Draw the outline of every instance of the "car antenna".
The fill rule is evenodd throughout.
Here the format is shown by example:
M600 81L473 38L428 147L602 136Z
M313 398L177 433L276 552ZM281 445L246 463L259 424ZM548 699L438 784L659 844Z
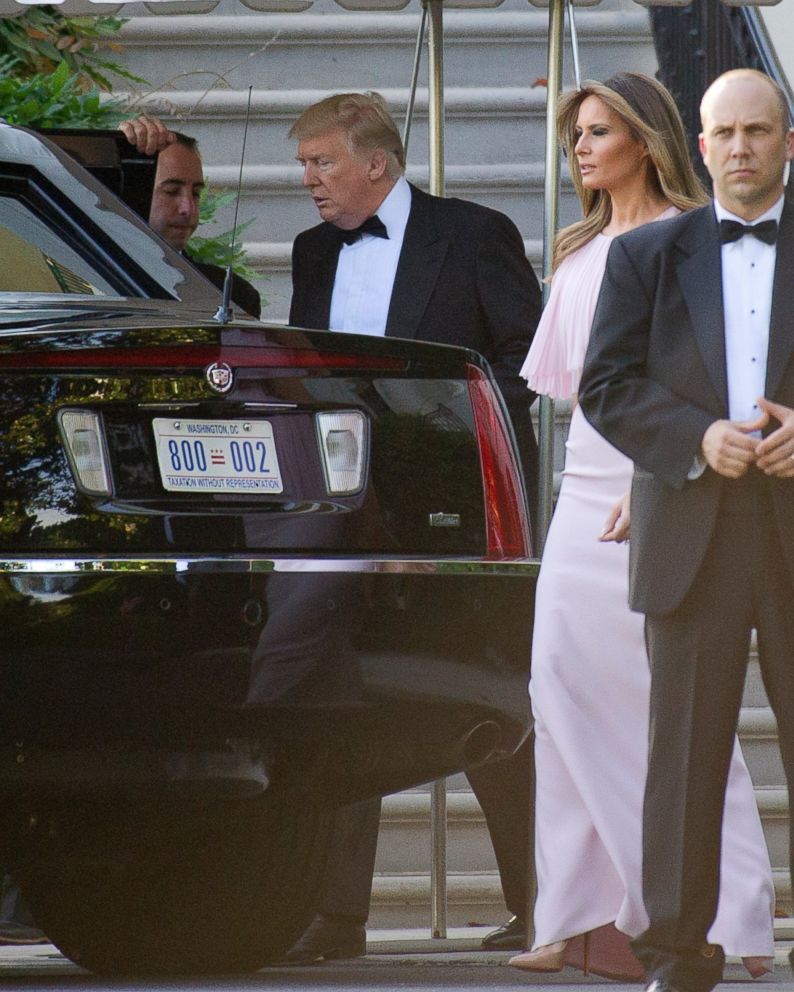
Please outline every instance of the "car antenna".
M234 218L229 247L229 259L224 280L222 302L212 319L220 323L227 323L232 319L233 313L231 305L231 298L233 279L232 259L236 237L239 206L241 192L243 168L247 135L249 126L252 94L252 84L249 85L240 161L237 190L235 202Z

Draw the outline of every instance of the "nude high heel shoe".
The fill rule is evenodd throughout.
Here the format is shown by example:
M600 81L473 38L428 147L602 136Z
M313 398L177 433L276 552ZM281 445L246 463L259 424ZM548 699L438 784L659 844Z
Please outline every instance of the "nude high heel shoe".
M588 932L568 939L555 942L515 956L509 960L508 964L522 970L551 973L560 971L568 963L572 963L583 971L584 975L589 975L590 939L590 933Z
M750 977L754 979L759 978L766 974L772 974L774 965L774 959L768 957L756 956L742 957L743 964Z
M565 964L565 953L568 943L567 939L550 944L542 946L534 950L524 952L509 959L508 964L518 969L539 972L560 972Z

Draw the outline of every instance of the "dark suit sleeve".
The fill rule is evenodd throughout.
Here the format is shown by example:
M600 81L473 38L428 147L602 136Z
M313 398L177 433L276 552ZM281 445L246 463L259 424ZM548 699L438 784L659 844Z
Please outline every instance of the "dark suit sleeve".
M597 431L639 466L676 489L682 488L701 448L702 436L716 417L676 394L673 384L677 376L682 379L685 370L676 369L664 361L665 308L653 301L665 298L658 285L659 259L648 251L629 251L629 244L641 249L647 246L647 240L630 242L618 237L611 246L594 319L579 392L579 400L584 414Z
M302 232L294 239L292 253L292 293L288 323L292 326L327 329L331 295L339 245L330 237L325 224Z
M305 325L306 319L304 314L305 302L308 297L308 288L306 284L304 268L302 264L303 253L301 249L302 235L298 235L293 242L291 266L292 284L292 292L288 322L292 326L300 327Z
M526 256L521 235L511 220L501 213L490 212L491 221L481 237L477 255L477 288L482 314L493 343L493 351L489 357L502 392L509 405L519 402L531 405L536 395L527 388L526 381L520 378L519 371L525 359L540 317L542 302L539 283Z
M233 273L232 284L232 302L247 313L257 319L261 318L261 304L260 295L253 285L236 273ZM224 287L226 271L223 267L210 263L202 262L192 258L185 252L184 257L206 278L222 292Z
M258 319L261 319L261 302L260 295L253 285L242 277L235 273L233 274L232 289L232 298L235 304L252 316Z

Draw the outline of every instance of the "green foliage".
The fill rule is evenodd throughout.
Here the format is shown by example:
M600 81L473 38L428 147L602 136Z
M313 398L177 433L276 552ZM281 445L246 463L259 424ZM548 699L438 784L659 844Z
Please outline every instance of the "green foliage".
M258 274L247 265L245 253L238 237L252 222L252 218L237 226L235 238L231 243L231 229L212 236L204 236L194 235L187 246L188 253L196 260L225 267L231 263L233 270L244 278L255 279ZM214 192L206 188L202 193L200 209L200 231L207 225L217 223L216 214L219 209L234 202L236 195L233 191Z
M80 85L89 88L94 85L107 92L113 88L106 72L140 83L146 82L106 56L106 50L119 51L120 47L110 40L124 23L122 19L105 16L68 17L59 13L55 6L32 6L19 16L0 19L0 55L15 60L15 72L25 77L48 74L62 64L66 64L70 72L78 77Z
M127 115L122 110L118 101L103 101L96 86L85 88L66 62L61 62L54 71L47 74L38 73L26 78L17 72L14 60L0 57L0 116L9 123L32 128L81 127L91 128L114 126Z
M59 127L98 127L115 126L124 116L118 101L102 100L100 91L110 91L112 87L106 72L144 82L104 56L106 48L118 50L109 40L125 22L113 17L68 17L49 6L31 6L20 16L0 19L0 116L11 123L34 128Z

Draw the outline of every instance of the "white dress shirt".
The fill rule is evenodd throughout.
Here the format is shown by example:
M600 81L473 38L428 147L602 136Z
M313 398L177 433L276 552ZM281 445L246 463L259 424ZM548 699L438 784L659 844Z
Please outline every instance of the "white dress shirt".
M400 177L378 209L377 215L386 227L388 240L367 233L350 245L343 245L340 252L335 277L330 309L329 329L333 331L347 331L384 336L393 286L411 205L411 189L404 177Z
M739 421L756 419L760 413L756 401L765 391L769 331L776 252L776 245L768 245L752 235L745 235L735 242L723 244L721 250L725 345L728 392L729 419ZM784 201L783 195L770 210L751 222L753 225L768 220L780 222ZM744 224L749 222L725 210L716 199L714 204L717 220L729 219Z
M755 420L760 414L756 399L764 394L765 388L770 319L777 245L769 245L747 233L736 241L721 245L721 266L726 370L728 389L728 419L736 421ZM771 219L780 222L785 196L781 196L771 209L753 221L752 225ZM725 218L747 225L746 220L726 210L715 197L714 208L718 223ZM699 478L708 464L702 454L698 454L687 476L690 481ZM759 431L752 436L761 436Z

